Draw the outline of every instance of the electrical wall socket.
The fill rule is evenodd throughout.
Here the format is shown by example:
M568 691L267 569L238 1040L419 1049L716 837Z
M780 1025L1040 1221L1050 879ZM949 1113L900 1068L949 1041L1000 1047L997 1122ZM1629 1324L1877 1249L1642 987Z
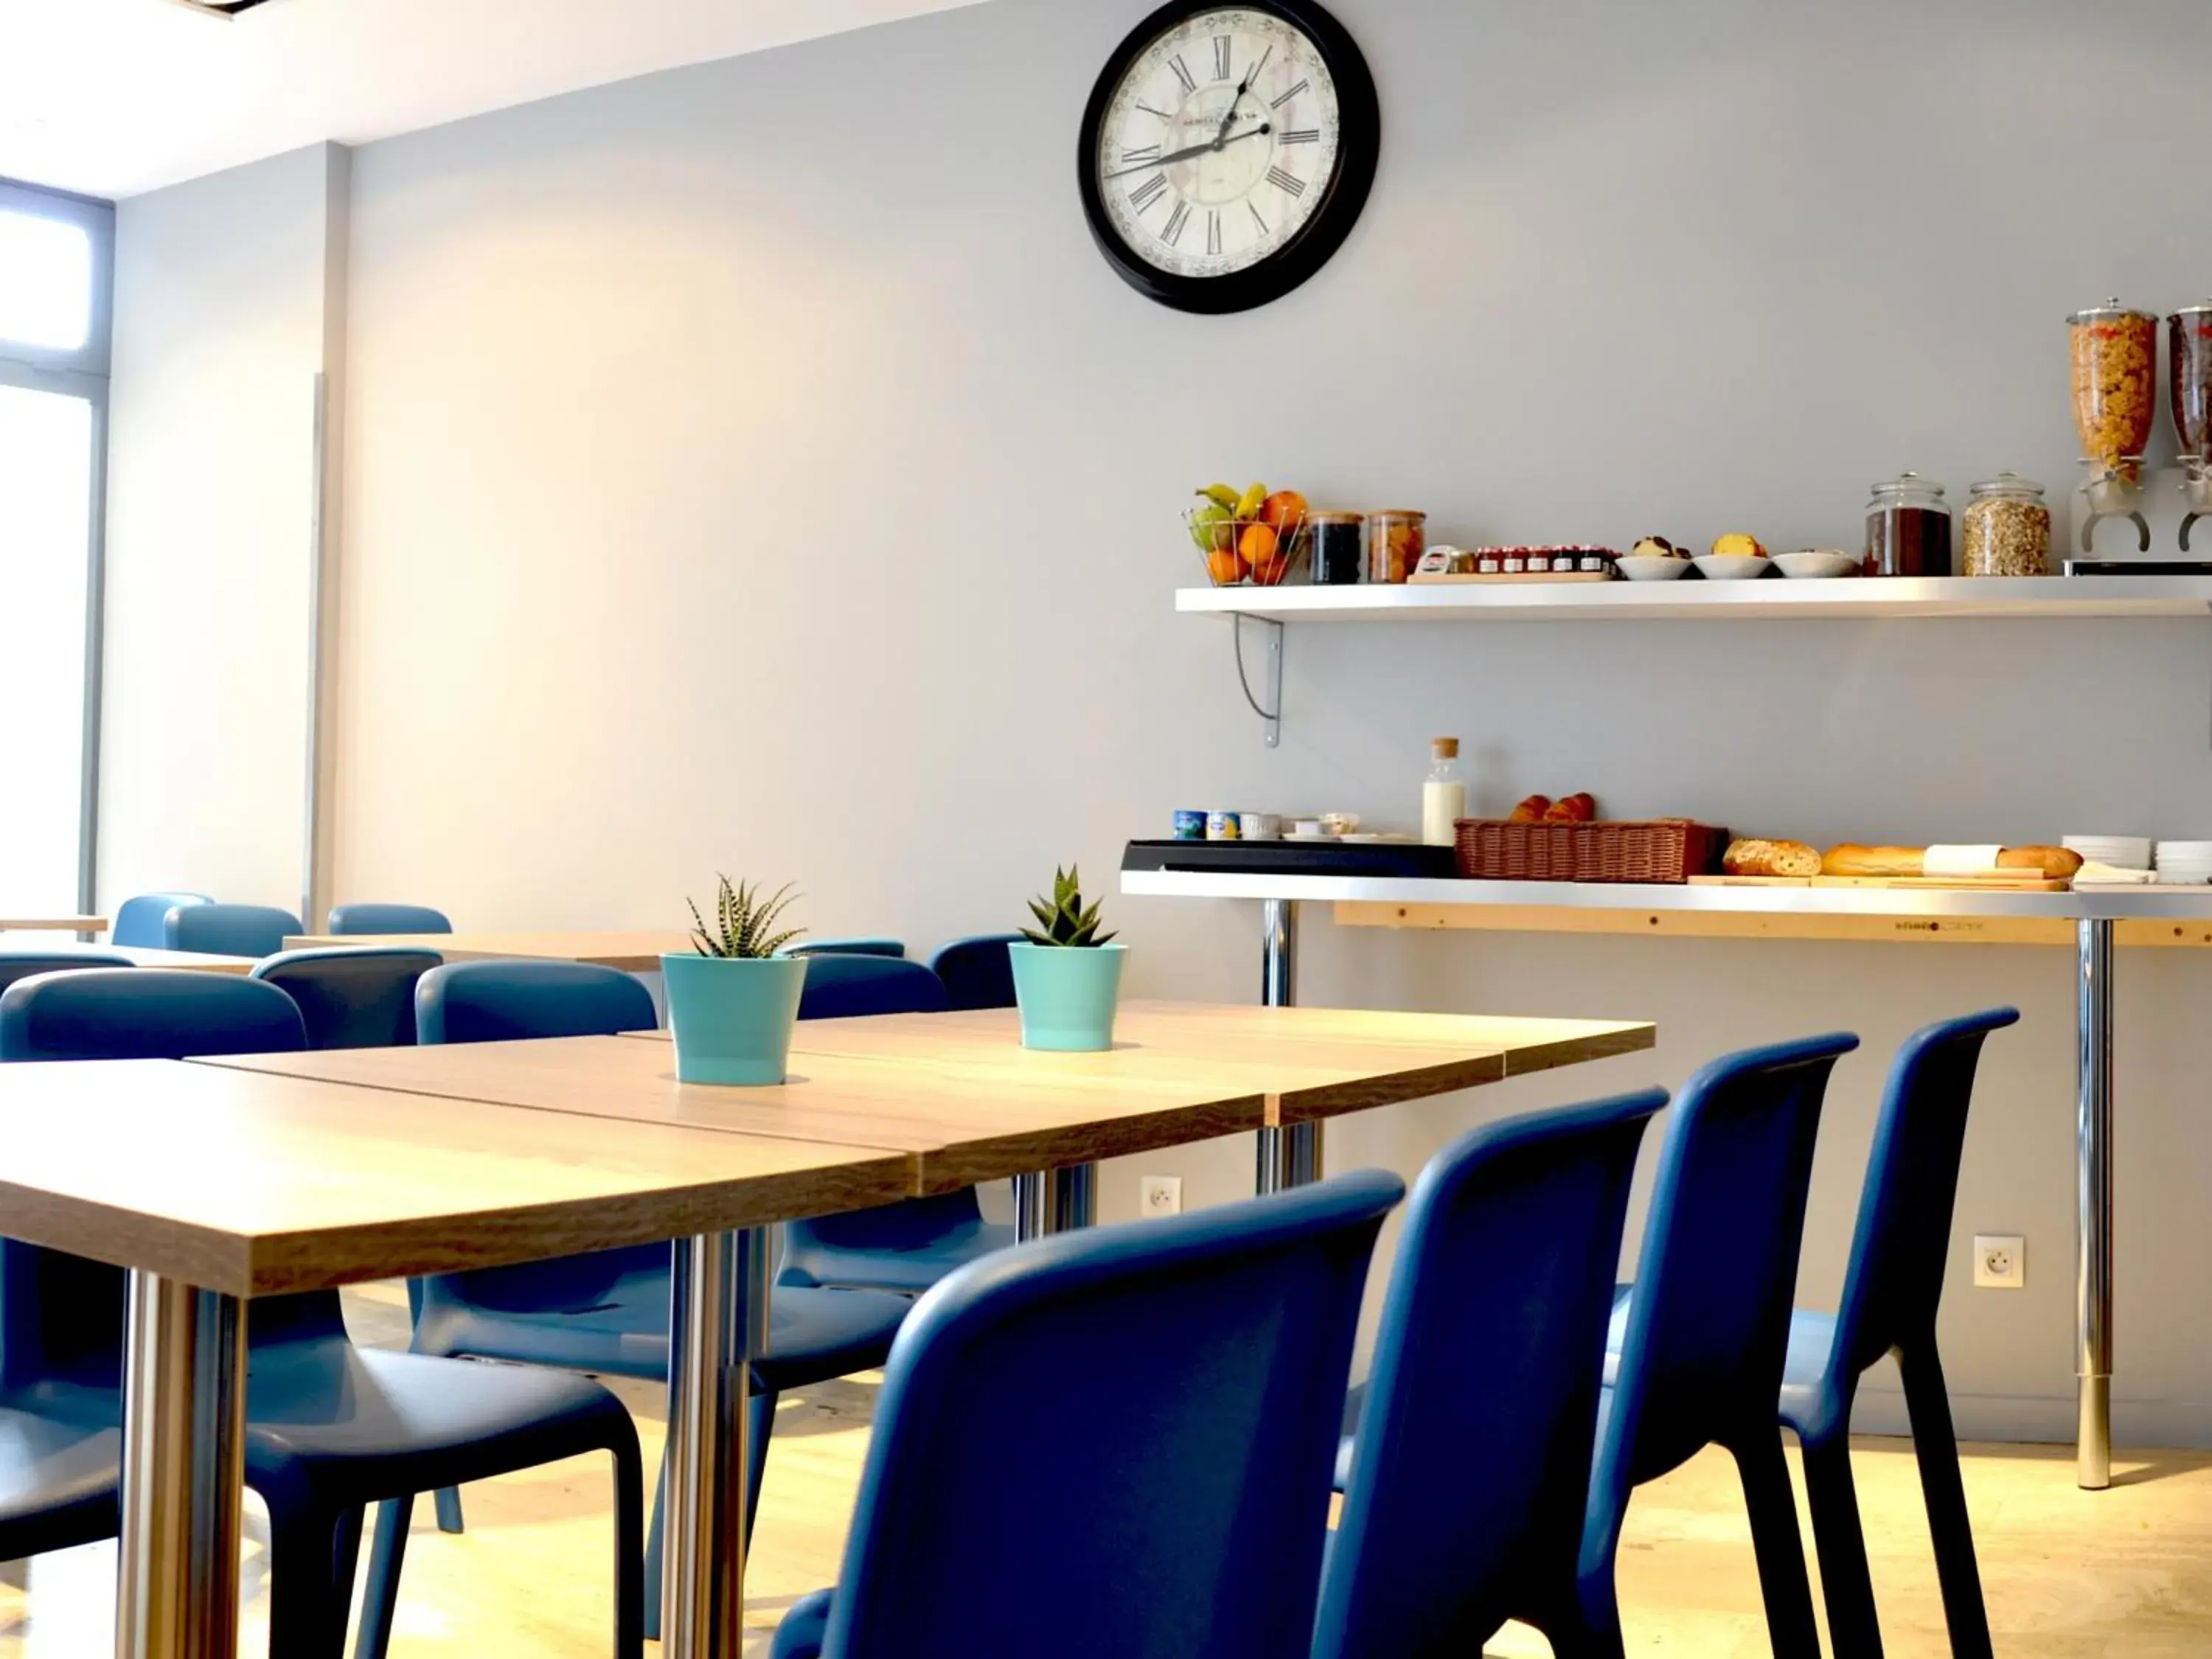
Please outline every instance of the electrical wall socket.
M1140 1178L1140 1215L1148 1218L1181 1214L1182 1208L1182 1182L1180 1177L1167 1176L1146 1176Z
M2019 1236L1977 1235L1974 1239L1974 1286L1979 1288L2016 1290L2025 1287L2025 1238Z

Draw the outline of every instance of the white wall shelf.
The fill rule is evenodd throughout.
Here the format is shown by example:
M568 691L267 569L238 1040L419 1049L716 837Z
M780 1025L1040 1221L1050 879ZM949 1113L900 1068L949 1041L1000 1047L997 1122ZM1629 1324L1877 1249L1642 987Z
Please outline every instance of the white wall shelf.
M2212 615L2212 576L1920 578L1640 582L1190 588L1177 591L1176 609L1182 613L1243 616L1279 623L1477 621L1766 620L1899 618L2201 617Z

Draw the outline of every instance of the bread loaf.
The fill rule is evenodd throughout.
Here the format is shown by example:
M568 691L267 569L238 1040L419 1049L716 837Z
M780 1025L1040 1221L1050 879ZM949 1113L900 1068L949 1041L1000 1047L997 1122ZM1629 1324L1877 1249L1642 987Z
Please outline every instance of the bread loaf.
M2046 880L2069 879L2080 871L2084 861L2081 854L2063 848L2043 846L2006 848L1998 857L2000 869L2039 872Z
M1733 842L1723 856L1723 871L1731 876L1772 878L1808 878L1823 873L1822 854L1808 845L1799 842L1747 839Z
M1830 848L1822 857L1820 874L1835 877L1882 878L1920 877L1924 874L1925 848L1897 847L1872 847L1847 843Z

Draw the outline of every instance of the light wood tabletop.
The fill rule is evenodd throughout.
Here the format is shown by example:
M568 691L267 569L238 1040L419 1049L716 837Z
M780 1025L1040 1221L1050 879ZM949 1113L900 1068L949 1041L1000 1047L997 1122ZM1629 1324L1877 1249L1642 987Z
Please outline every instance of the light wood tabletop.
M210 1065L155 1060L9 1065L0 1080L0 1230L11 1236L241 1297L265 1296L369 1279L482 1267L727 1230L893 1201L914 1190L913 1158L894 1148L698 1130L364 1089Z
M1012 1010L805 1022L797 1029L794 1054L865 1060L1022 1090L1115 1083L1176 1084L1205 1088L1225 1098L1255 1094L1263 1101L1264 1124L1279 1127L1326 1119L1654 1047L1656 1026L1648 1022L1613 1022L1296 1007L1273 1008L1135 1001L1120 1010L1112 1053L1072 1054L1036 1053L1020 1047L1018 1014ZM663 1031L635 1036L668 1042Z
M258 957L183 951L149 947L117 947L104 945L96 948L129 957L137 967L222 974L245 975L258 964Z
M1049 1063L998 1070L981 1065L888 1065L877 1059L818 1052L794 1055L789 1080L779 1087L735 1089L680 1084L672 1045L601 1037L222 1058L197 1064L646 1124L884 1147L913 1155L915 1193L934 1193L1036 1170L1152 1151L1261 1127L1265 1103L1250 1079L1193 1076L1189 1067L1085 1075L1080 1067Z
M15 931L35 932L96 933L106 931L110 925L107 918L94 915L74 915L42 919L0 919L0 933Z
M690 952L693 948L690 935L678 929L612 931L522 932L380 935L306 935L286 938L286 950L345 946L416 948L438 951L449 961L514 958L565 961L610 967L628 972L658 972L663 954Z

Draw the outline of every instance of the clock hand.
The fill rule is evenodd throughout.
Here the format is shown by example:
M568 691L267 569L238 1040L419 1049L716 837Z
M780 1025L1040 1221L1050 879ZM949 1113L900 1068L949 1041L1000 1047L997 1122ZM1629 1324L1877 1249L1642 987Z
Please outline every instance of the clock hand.
M1216 141L1217 144L1225 141L1243 100L1249 92L1258 76L1272 56L1273 46L1272 41L1261 58L1246 74L1224 115Z
M1223 139L1217 139L1178 150L1139 166L1104 175L1106 181L1109 182L1139 173L1146 173L1193 157L1222 149L1227 145L1272 132L1272 125L1264 123L1259 126Z

